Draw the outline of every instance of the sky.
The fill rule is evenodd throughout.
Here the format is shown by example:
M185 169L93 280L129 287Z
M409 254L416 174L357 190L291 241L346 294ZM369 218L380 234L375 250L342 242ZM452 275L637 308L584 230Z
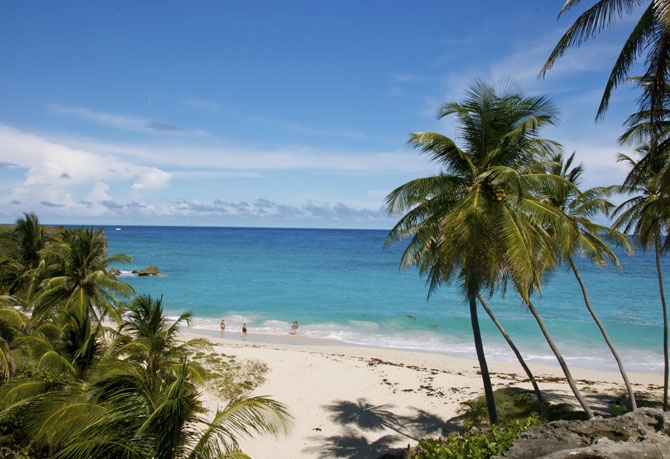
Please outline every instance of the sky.
M604 119L596 123L596 113L609 72L636 18L627 18L581 47L572 49L541 79L537 75L558 40L584 7L558 17L564 0L522 1L377 0L193 1L29 1L0 3L0 223L12 223L26 212L35 212L42 224L219 226L390 229L399 218L384 209L385 195L409 180L441 172L438 166L407 144L411 131L433 131L459 139L453 118L436 118L443 103L462 100L474 80L495 84L513 83L524 95L549 97L560 113L558 125L544 130L541 135L557 141L584 166L583 188L621 183L628 169L616 156L633 150L617 143L627 116L636 111L637 89L627 84L615 91Z

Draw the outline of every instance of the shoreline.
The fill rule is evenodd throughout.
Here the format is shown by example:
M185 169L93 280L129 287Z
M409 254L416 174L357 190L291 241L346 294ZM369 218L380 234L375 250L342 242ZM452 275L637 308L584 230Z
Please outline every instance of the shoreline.
M284 344L300 346L322 346L364 348L387 350L395 352L413 352L433 354L452 358L470 360L477 363L477 356L466 356L433 349L423 349L408 347L398 347L377 345L373 343L359 344L333 338L324 338L307 335L299 330L297 334L285 333L279 333L249 332L246 341L241 331L236 328L225 331L224 339L236 342L253 342L269 344ZM507 354L486 353L486 357L489 364L494 363L516 365L521 368L512 351L506 348ZM188 328L184 327L181 329L182 333L191 334L213 339L221 338L220 330L193 326ZM588 360L577 363L567 363L571 371L578 369L606 373L620 374L612 357L612 369L599 367L587 367ZM558 362L553 354L539 360L526 357L526 363L531 367L549 367L561 371ZM637 369L630 372L627 367L626 372L655 375L663 375L663 366L657 371ZM609 356L609 350L603 343L603 352ZM501 355L506 355L507 359L501 360L494 358ZM570 362L570 356L563 354L565 359Z
M264 381L251 394L267 396L285 404L295 419L295 425L286 438L269 436L242 440L240 444L244 452L255 458L296 457L310 459L338 457L376 458L388 451L406 449L408 445L415 446L419 438L443 436L459 428L461 403L484 393L477 360L418 350L405 350L352 345L296 335L272 335L250 334L245 341L237 330L227 332L222 339L218 330L182 329L183 339L205 338L211 342L215 352L235 357L236 361L259 361L268 365ZM620 373L571 367L571 372L584 396L597 413L606 413L612 400L625 389ZM531 368L546 399L552 403L578 404L558 366L532 364ZM518 362L488 362L494 390L510 386L531 390L531 385ZM662 376L654 373L628 373L636 393L662 394ZM204 406L212 412L226 403L213 394L204 393Z

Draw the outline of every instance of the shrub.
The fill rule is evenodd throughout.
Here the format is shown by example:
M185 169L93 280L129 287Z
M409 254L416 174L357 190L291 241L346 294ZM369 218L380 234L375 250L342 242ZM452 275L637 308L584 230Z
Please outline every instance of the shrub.
M494 455L502 454L507 451L518 434L533 426L541 424L541 420L531 417L524 420L516 420L505 426L496 425L486 430L474 429L462 434L453 434L441 439L422 439L411 455L411 459L487 459Z
M267 364L259 361L252 360L241 362L237 362L235 356L229 356L217 353L212 354L195 356L194 361L198 363L207 373L206 382L206 386L208 390L225 400L231 400L253 391L254 389L265 381L265 375L268 370Z

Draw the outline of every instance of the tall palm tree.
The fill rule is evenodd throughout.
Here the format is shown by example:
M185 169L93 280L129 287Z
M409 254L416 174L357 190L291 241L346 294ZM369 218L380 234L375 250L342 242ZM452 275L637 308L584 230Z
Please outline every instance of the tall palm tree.
M103 231L90 228L79 228L77 229L64 229L55 236L53 241L42 251L47 279L43 282L42 291L37 300L34 314L37 318L53 312L53 308L74 307L86 310L96 321L101 322L107 317L120 324L121 318L119 314L120 300L117 295L127 299L134 291L131 286L119 280L107 271L108 263L126 263L131 261L130 257L119 253L108 257L106 242Z
M519 350L501 323L494 314L487 304L481 293L478 298L482 306L501 333L501 334L508 344L528 377L535 393L541 416L546 420L551 421L545 401L536 379Z
M529 293L528 297L523 300L538 324L542 333L555 356L559 365L561 368L572 391L588 418L591 419L595 416L593 412L578 388L576 383L562 355L555 342L551 336L548 329L541 316L531 301Z
M669 229L670 215L670 197L664 190L661 179L664 168L668 167L668 160L644 161L644 167L639 167L642 161L638 161L626 155L620 154L618 160L630 163L631 169L622 186L618 187L619 191L632 196L617 207L613 214L616 218L613 227L619 229L628 234L632 233L636 241L645 251L653 247L655 252L656 266L663 319L664 384L663 409L668 411L668 389L669 369L668 346L668 320L661 264L661 253L668 248L667 234ZM665 236L666 242L662 243Z
M632 252L632 247L627 237L614 229L591 221L591 217L598 215L608 215L615 206L604 198L606 190L602 188L594 188L580 192L579 187L583 169L581 165L573 167L574 153L566 159L562 154L557 154L549 164L548 172L563 177L567 183L543 189L542 196L563 211L566 225L556 232L556 247L560 258L566 260L580 287L586 307L601 333L617 364L630 397L632 410L637 408L634 392L620 357L603 324L592 305L586 287L575 262L575 255L587 256L596 265L605 266L609 261L620 270L621 266L615 251L605 242L608 240ZM546 184L556 185L555 182Z
M538 257L545 257L544 263L549 266L554 262L548 235L543 231L541 223L558 217L555 209L536 200L527 192L544 173L536 174L531 167L539 160L547 158L561 147L555 142L539 137L540 128L554 123L557 111L545 97L525 97L507 87L499 94L495 88L480 82L474 82L462 103L452 102L443 105L438 118L455 114L464 145L461 149L454 140L434 132L415 132L408 143L430 154L432 159L447 170L437 175L413 180L397 188L386 197L386 205L390 212L406 213L388 234L386 245L411 237L401 259L401 268L417 265L421 274L428 275L429 295L442 283L457 280L469 305L476 350L482 376L491 424L497 422L497 414L480 332L477 311L477 297L483 291L494 291L507 278L514 278L523 291L529 291L531 285L539 285Z

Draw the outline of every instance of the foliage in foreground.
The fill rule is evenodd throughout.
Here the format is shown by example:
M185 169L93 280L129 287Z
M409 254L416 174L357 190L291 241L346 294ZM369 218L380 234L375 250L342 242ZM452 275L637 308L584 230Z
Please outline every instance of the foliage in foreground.
M247 395L262 381L263 367L257 364L248 369L260 375L251 379L234 360L221 372L215 372L218 357L210 354L210 361L195 352L212 349L207 340L195 339L182 342L178 338L180 324L188 324L192 316L187 311L172 323L165 314L161 299L145 295L133 296L133 289L116 278L108 268L108 263L128 261L125 255L107 256L106 238L100 229L63 229L47 241L35 215L27 214L17 225L23 232L14 231L0 238L0 251L11 256L0 256L0 457L21 459L42 457L76 459L150 458L154 459L247 457L240 449L239 439L258 435L287 433L293 419L284 405L266 397ZM200 398L202 388L214 383L218 394L228 402L214 413L209 413Z
M411 459L431 459L488 458L494 455L501 454L508 450L517 435L529 428L543 423L537 401L529 392L515 388L506 388L495 391L494 395L500 423L491 427L488 423L487 405L483 396L462 403L461 412L463 416L464 431L452 434L444 438L434 439L421 439L411 455ZM570 414L569 405L564 404L548 405L548 410L552 419L571 418L574 413Z
M518 434L533 426L542 424L537 418L530 417L525 420L517 420L505 426L496 425L486 430L471 430L461 434L453 434L441 439L420 439L418 446L411 454L411 459L471 459L486 459L494 455L501 454L507 451Z

